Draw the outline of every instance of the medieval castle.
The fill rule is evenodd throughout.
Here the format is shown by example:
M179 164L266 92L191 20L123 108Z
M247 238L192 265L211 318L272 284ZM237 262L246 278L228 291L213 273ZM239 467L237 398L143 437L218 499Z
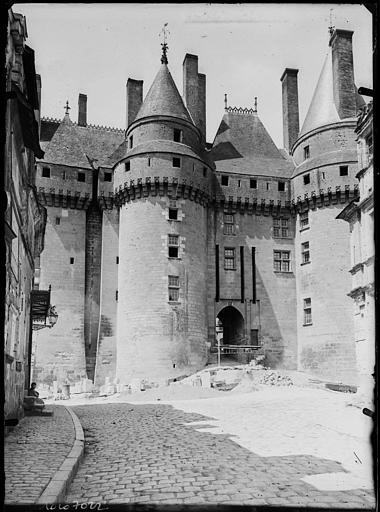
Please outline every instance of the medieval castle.
M297 69L285 69L282 75L284 149L278 149L259 118L256 108L232 108L227 106L212 145L206 142L206 76L198 72L198 56L186 54L183 64L183 97L179 92L169 71L165 43L158 73L143 100L143 81L127 80L126 130L95 126L87 123L87 97L80 93L78 122L71 121L68 110L62 121L42 117L40 139L45 155L36 165L36 184L39 202L47 209L45 247L36 266L35 288L47 289L51 285L52 302L60 315L55 328L34 332L33 379L41 383L75 383L86 377L101 386L107 380L126 384L137 378L155 381L192 373L215 360L218 340L223 354L243 363L261 354L267 367L305 370L314 375L350 383L355 380L355 347L352 302L347 294L351 290L349 224L336 219L345 206L358 195L356 134L357 115L364 102L357 92L354 81L351 30L331 30L328 52L306 118L299 128Z

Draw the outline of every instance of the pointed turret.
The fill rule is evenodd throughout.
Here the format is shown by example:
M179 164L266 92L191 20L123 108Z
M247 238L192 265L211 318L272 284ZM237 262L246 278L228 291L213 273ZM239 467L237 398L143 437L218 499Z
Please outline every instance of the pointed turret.
M160 115L183 119L187 121L192 122L191 118L184 104L181 96L177 88L166 63L163 62L147 94L141 107L136 116L135 121L147 117Z

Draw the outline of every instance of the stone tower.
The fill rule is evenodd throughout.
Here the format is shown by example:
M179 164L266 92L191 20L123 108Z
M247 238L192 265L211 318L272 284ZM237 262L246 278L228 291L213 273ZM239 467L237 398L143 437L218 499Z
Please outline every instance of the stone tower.
M356 193L355 176L357 172L357 162L355 132L357 108L361 99L357 94L354 82L352 51L352 31L334 30L331 35L328 52L307 114L299 134L290 149L295 165L295 169L292 177L293 197L297 212L295 236L297 300L298 369L336 379L355 379L353 324L348 293L350 289L350 255L348 226L336 221L336 217L347 202L352 200ZM282 96L288 99L298 97L294 90ZM294 78L286 84L293 89L296 85ZM298 111L298 107L286 106L289 111ZM288 128L294 127L294 118Z
M197 72L197 56L186 55L184 65L184 86L186 107L171 76L164 51L160 68L142 104L142 82L129 80L127 86L127 121L126 140L117 151L118 160L114 167L114 182L116 199L120 208L118 290L117 379L128 384L133 378L156 380L170 378L202 368L207 360L207 223L212 171L204 150L204 104L205 78Z

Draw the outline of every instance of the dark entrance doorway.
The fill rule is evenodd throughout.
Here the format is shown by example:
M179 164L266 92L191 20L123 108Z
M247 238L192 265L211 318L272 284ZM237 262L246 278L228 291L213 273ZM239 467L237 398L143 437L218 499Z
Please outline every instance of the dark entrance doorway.
M221 310L217 316L217 318L222 328L223 338L222 345L233 345L235 344L239 345L245 343L244 322L244 318L238 310L232 306L228 306Z

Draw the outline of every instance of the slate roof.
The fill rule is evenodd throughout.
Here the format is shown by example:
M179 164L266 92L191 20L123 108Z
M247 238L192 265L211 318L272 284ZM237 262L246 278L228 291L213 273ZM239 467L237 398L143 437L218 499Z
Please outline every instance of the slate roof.
M334 101L333 84L332 48L330 47L325 59L307 114L303 123L299 136L303 135L316 128L332 123L339 122L340 118ZM356 104L359 109L364 103L363 99L357 92L356 97Z
M210 154L216 164L216 170L221 172L245 174L256 176L290 177L294 166L289 158L284 157L284 155L276 146L256 113L249 113L225 112L214 141Z
M168 68L166 64L162 64L145 98L135 119L136 120L155 115L163 115L180 118L192 122L191 116L186 108Z
M45 152L44 162L91 169L86 154L92 159L97 159L96 166L108 166L107 162L108 158L124 139L124 131L112 128L93 126L94 125L79 126L71 121L69 115L65 115L64 119L60 123L58 127L53 131L49 125L49 133L51 133L51 138L49 141L45 140L43 144Z

